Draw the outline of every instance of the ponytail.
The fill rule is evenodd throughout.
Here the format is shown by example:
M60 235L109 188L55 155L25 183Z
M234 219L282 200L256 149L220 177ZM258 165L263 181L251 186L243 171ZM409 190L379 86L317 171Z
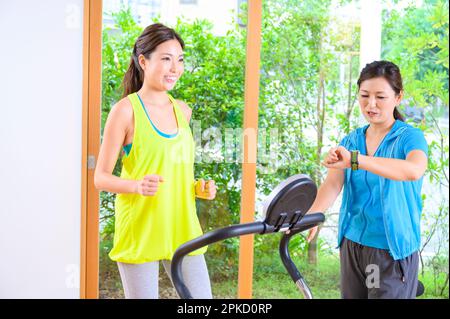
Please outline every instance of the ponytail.
M399 120L404 122L405 121L404 117L399 111L397 107L395 107L394 110L393 115L395 120Z
M142 70L139 64L136 56L136 52L135 47L133 51L129 66L127 71L124 76L122 84L124 90L122 97L123 98L137 91L142 87L143 83L143 77Z

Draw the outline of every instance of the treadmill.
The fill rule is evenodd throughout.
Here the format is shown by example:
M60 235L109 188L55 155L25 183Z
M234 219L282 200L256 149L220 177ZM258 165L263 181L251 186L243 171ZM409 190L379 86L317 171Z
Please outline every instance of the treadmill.
M172 259L171 268L171 272L173 284L180 298L185 299L193 299L192 295L183 280L182 271L182 267L183 258L190 253L205 246L230 238L251 234L259 234L263 235L281 232L284 233L280 241L279 249L280 257L287 271L305 299L313 299L312 293L305 280L290 257L288 246L291 238L295 235L314 227L324 222L325 218L323 213L312 213L306 214L314 202L317 192L317 187L308 175L298 174L288 178L280 183L271 193L265 201L263 205L263 212L264 220L250 223L239 224L233 225L215 230L189 241L180 246L176 251Z

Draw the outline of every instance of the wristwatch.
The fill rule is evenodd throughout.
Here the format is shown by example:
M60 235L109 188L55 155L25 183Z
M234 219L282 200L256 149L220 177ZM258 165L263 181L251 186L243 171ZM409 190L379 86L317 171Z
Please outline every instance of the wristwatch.
M352 150L351 153L351 169L354 170L358 170L359 166L358 158L359 152L358 150Z

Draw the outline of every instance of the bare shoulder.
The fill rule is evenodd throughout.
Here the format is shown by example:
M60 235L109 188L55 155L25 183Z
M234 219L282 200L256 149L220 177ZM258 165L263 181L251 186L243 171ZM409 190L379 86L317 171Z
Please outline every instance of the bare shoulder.
M192 109L187 105L187 103L181 100L176 100L181 109L185 115L188 121L189 122L191 118L192 113Z
M110 118L123 123L132 123L133 117L133 109L130 100L126 97L120 100L115 104L113 106L109 114L109 118Z
M134 123L134 119L133 108L129 99L126 97L120 100L115 104L112 107L109 113L107 121L106 126L111 126L115 128L121 128L127 132L133 129L132 128Z
M126 97L124 97L115 104L113 106L111 109L111 113L117 113L113 115L118 115L125 118L131 118L133 115L133 109L130 100Z
M183 111L187 111L192 112L192 110L187 104L187 103L181 100L176 100L180 107L181 107Z

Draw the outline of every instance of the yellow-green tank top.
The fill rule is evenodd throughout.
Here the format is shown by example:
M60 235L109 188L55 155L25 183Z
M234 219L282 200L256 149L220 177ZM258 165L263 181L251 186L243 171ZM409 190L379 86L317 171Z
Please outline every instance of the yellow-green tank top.
M170 138L164 137L156 132L137 94L133 93L127 96L133 106L134 118L134 135L131 149L128 155L123 156L121 178L125 179L140 180L146 175L157 174L164 178L164 182L159 183L158 190L154 196L144 196L137 194L117 194L115 202L115 224L114 245L109 255L112 260L127 263L141 263L162 260L171 260L176 249L182 244L203 234L196 212L194 180L194 142L189 125L185 117L175 99L169 95L169 99L172 103L178 126L178 131L176 135ZM203 254L208 248L204 247L189 254L196 255Z

